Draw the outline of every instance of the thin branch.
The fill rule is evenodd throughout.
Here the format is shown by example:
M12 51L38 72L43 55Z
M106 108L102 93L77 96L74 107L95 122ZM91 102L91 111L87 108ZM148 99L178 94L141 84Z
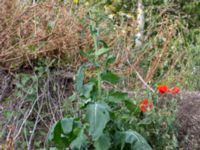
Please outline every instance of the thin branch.
M132 66L130 62L127 58L127 62L131 68L132 69L134 70L137 76L140 80L145 86L146 87L150 90L150 91L155 92L154 89L149 86L145 81L140 74L133 65Z

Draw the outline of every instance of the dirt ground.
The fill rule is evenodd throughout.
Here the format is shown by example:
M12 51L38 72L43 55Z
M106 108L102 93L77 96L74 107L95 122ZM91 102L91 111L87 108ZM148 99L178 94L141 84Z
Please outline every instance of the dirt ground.
M182 91L181 93L177 95L178 99L178 107L177 122L178 136L178 140L180 144L180 149L178 150L200 150L200 91L196 92ZM2 119L1 114L3 106L3 99L7 97L8 96L10 92L7 91L12 91L12 85L11 81L10 76L5 74L2 72L0 72L0 77L1 75L0 82L0 119Z
M184 150L200 150L200 92L183 92L180 94L180 98L178 102L178 114L177 116L178 120L177 125L179 134L178 139L182 148L179 149Z

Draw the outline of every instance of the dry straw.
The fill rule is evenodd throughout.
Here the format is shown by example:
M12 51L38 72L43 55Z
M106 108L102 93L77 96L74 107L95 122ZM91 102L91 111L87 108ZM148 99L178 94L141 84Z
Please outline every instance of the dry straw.
M20 3L15 0L2 0L0 7L1 11L0 12L0 65L1 69L17 69L23 64L30 62L30 60L36 59L39 57L55 57L59 58L64 57L69 59L74 57L80 49L84 49L90 42L89 32L80 23L77 19L79 17L83 17L83 13L81 9L77 13L75 18L70 12L67 7L63 5L58 3L54 3L46 2L28 5L23 5L20 1Z

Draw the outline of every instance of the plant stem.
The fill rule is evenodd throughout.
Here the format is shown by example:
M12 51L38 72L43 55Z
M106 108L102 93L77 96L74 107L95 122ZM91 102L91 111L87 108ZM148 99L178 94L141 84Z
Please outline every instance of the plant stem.
M98 38L97 40L97 34L99 33L97 33L93 35L94 44L95 54L98 50L98 40L97 42ZM99 57L95 55L95 62L97 62L98 58Z
M97 75L98 87L98 96L101 96L101 72L99 71Z

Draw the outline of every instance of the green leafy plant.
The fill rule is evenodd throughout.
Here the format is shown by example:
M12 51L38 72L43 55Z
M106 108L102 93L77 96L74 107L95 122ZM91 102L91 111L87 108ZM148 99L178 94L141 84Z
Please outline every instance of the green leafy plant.
M64 118L55 123L49 133L49 140L53 142L60 149L68 148L75 149L92 149L101 150L116 149L148 150L155 149L159 150L166 149L177 149L177 143L174 126L176 110L176 101L163 101L159 99L158 93L154 93L147 91L145 95L148 95L148 100L145 96L143 102L141 96L137 99L130 98L128 93L117 89L117 85L121 83L122 79L115 72L110 69L110 65L115 61L115 57L109 53L109 49L106 43L99 39L99 30L91 23L90 28L91 34L94 40L94 48L86 53L82 51L82 55L87 58L88 62L80 66L75 77L76 77L75 84L75 92L69 99L69 103L73 103L69 108L68 115Z
M123 127L122 120L123 115L118 117L118 112L122 111L125 107L121 107L128 101L128 94L124 92L118 91L114 89L108 89L102 87L106 84L114 85L120 82L121 78L115 73L109 69L109 65L115 61L115 57L109 54L109 49L105 42L98 39L98 29L94 25L90 25L91 34L94 40L94 49L82 55L86 56L89 62L80 66L77 72L76 76L76 80L75 87L76 91L73 96L71 100L76 100L79 106L77 112L78 116L72 116L64 118L55 123L51 130L49 134L49 140L54 142L58 148L62 149L68 147L75 149L89 149L94 148L98 150L104 150L112 148L117 149L126 149L126 147L136 150L150 150L152 149L144 137L134 130ZM94 74L86 83L85 81L87 77L85 76L86 72L90 70L91 66L96 69L93 69Z

